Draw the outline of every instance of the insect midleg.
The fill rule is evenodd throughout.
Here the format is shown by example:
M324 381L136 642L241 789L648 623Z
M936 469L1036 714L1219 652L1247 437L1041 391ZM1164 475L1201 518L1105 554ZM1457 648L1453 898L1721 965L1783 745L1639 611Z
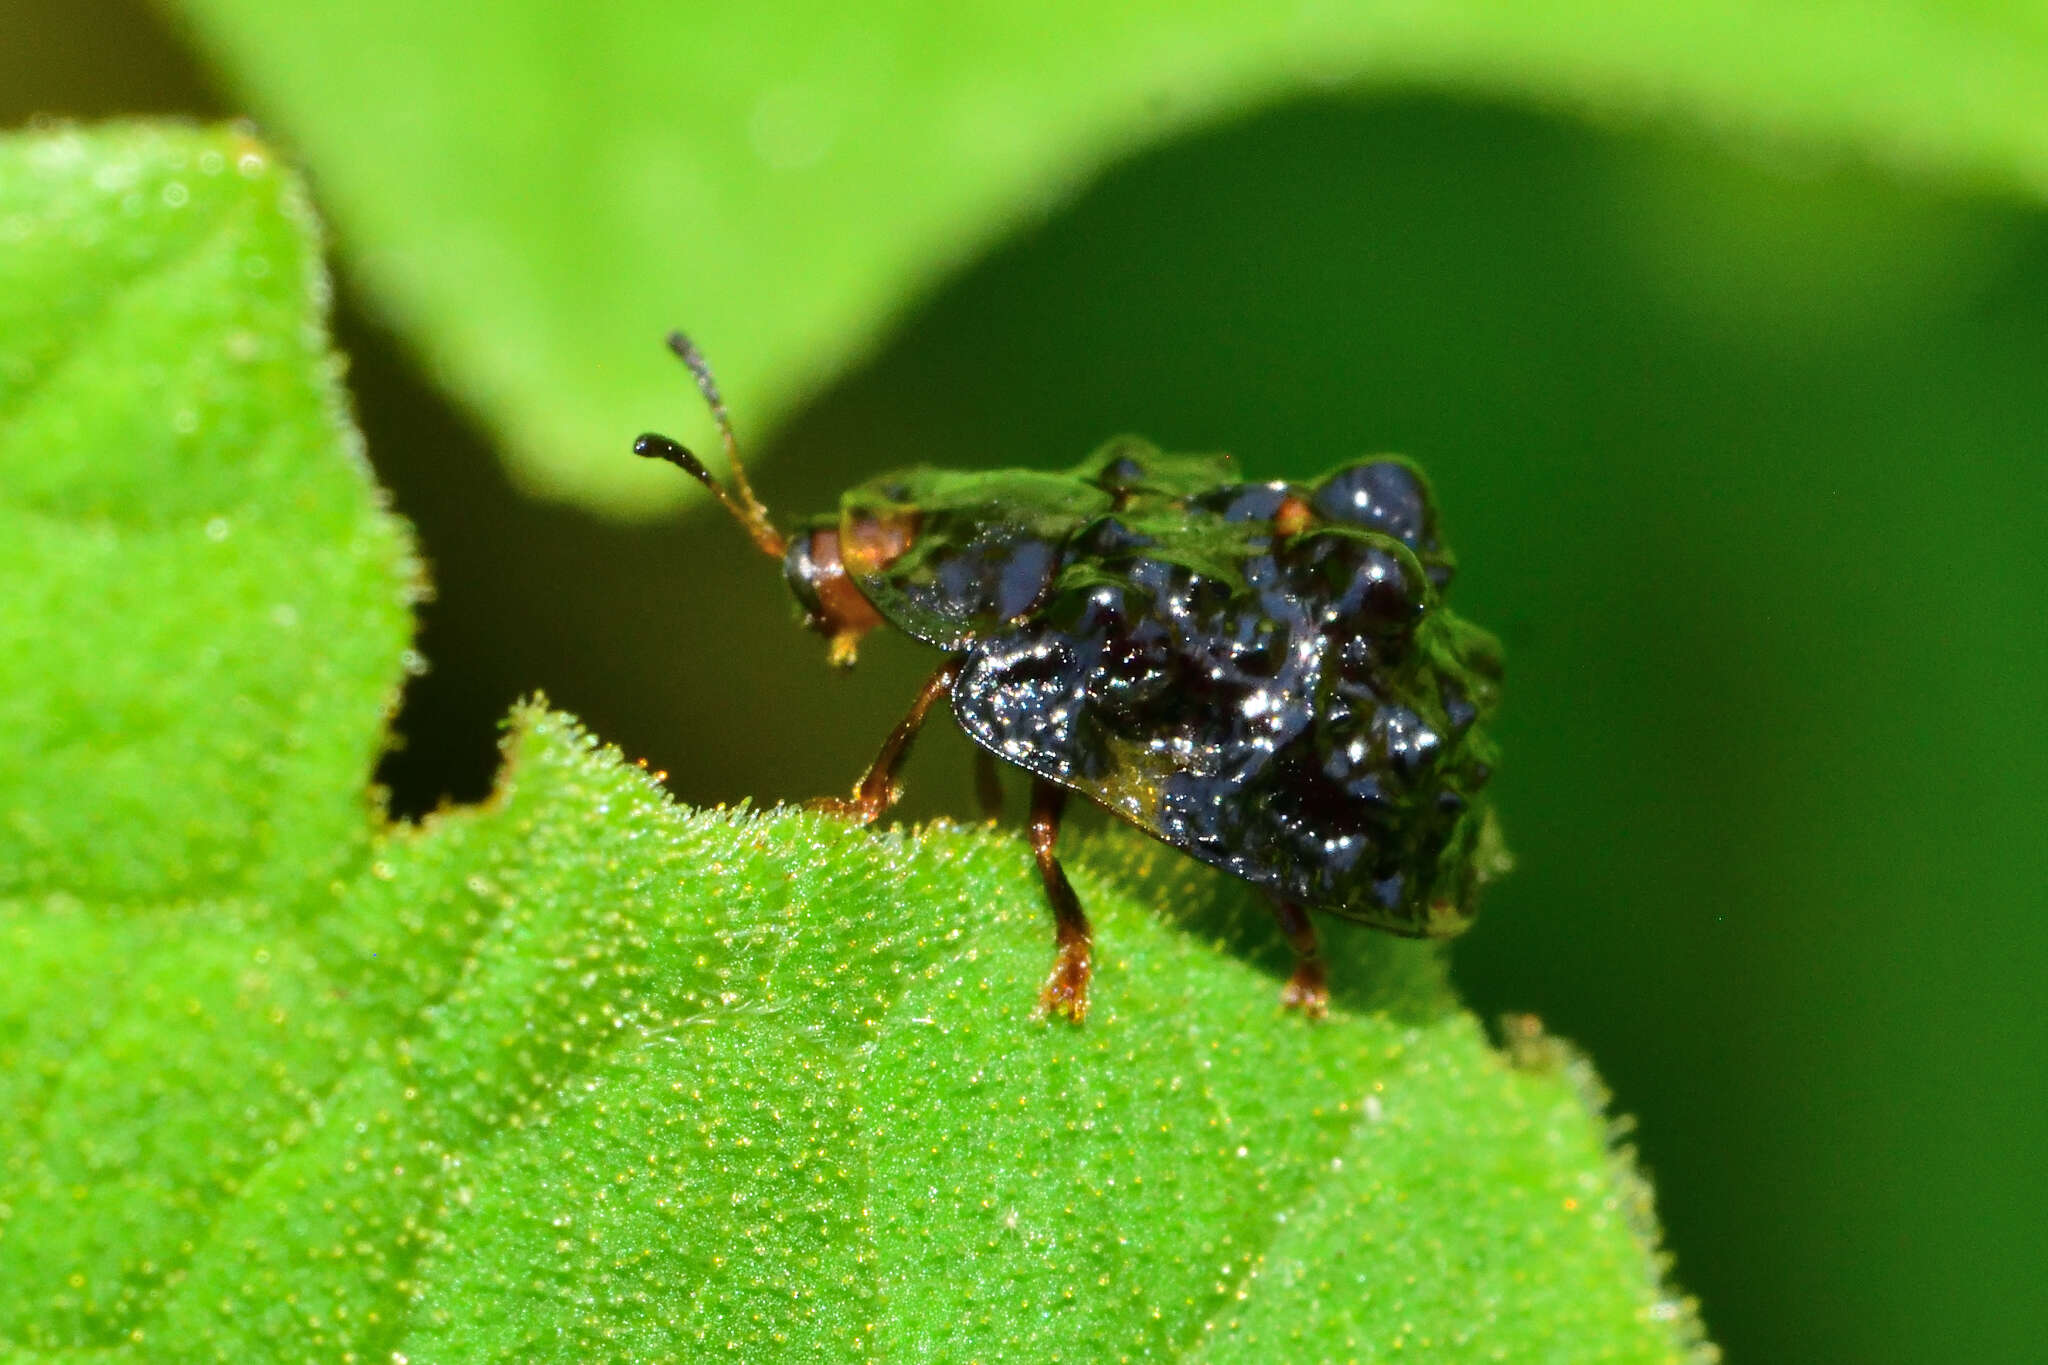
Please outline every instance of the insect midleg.
M1281 1003L1285 1009L1300 1009L1309 1018L1319 1018L1327 1014L1329 995L1325 967L1314 926L1305 910L1298 904L1288 901L1275 901L1275 912L1280 928L1296 956L1295 970L1282 990Z
M1078 1023L1085 1017L1088 1004L1088 988L1092 972L1092 933L1088 920L1053 850L1067 791L1046 779L1033 778L1029 837L1055 920L1056 952L1053 967L1041 992L1040 1005L1048 1014L1066 1016Z
M924 685L904 719L893 729L850 797L821 797L808 803L810 808L841 815L863 825L876 821L896 800L901 792L895 779L932 704L950 691L963 665L962 657L949 658Z

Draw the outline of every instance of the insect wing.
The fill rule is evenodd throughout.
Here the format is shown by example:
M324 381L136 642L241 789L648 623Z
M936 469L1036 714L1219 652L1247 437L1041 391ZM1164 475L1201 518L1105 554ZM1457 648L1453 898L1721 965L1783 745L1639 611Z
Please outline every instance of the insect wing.
M1012 763L1083 793L1171 845L1286 897L1409 935L1441 935L1461 930L1483 860L1476 855L1486 819L1474 801L1492 757L1476 727L1493 702L1493 685L1472 666L1487 661L1487 638L1437 607L1422 565L1385 533L1335 526L1275 548L1269 522L1236 522L1135 503L1129 531L1174 517L1175 533L1117 554L1101 547L1072 556L1032 618L974 643L953 694L955 713L970 737ZM1392 563L1417 604L1412 620L1395 613L1372 634L1373 600Z

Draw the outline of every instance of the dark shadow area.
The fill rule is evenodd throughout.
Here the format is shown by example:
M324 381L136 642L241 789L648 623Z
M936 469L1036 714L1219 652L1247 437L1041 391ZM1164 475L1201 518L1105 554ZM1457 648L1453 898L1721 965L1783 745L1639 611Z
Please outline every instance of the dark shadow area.
M2048 968L2048 855L2034 825L2048 793L2048 644L2039 625L2048 488L2037 472L2048 415L2048 230L2036 212L1831 161L1755 163L1685 136L1618 135L1526 113L1428 99L1329 99L1201 133L1118 166L1054 217L1019 231L910 312L877 355L772 434L737 412L765 500L785 523L833 505L840 488L898 464L1062 466L1126 429L1179 449L1233 449L1254 474L1308 476L1369 449L1404 450L1431 469L1462 566L1452 605L1506 637L1509 674L1497 795L1518 866L1453 953L1456 981L1482 1016L1526 1009L1589 1051L1637 1127L1678 1267L1731 1360L2024 1359L2045 1312L2032 1212L2048 1199L2041 1035L2029 1002ZM521 497L478 434L344 291L338 329L373 461L420 537L436 583L394 753L379 772L403 814L487 791L505 707L535 689L656 768L688 802L794 799L849 785L917 689L929 656L904 640L875 639L851 679L828 676L820 642L799 632L778 575L707 502L665 523L627 527ZM81 114L220 108L148 13L95 0L81 38L77 7L30 6L47 75L5 91L9 109ZM965 741L936 723L910 764L904 816L974 813ZM1239 914L1207 927L1285 975L1270 927ZM618 414L619 460L637 432L669 424L673 412ZM95 63L99 37L137 51ZM678 373L675 412L696 401Z
M231 117L240 112L222 98L201 65L154 10L133 0L11 0L0 20L0 128L12 128L36 117L95 120L133 116L169 116L213 120Z
M1133 902L1151 906L1158 916L1191 938L1247 961L1270 978L1276 1009L1282 989L1294 970L1295 958L1277 926L1271 901L1242 881L1162 846L1151 857L1135 860L1129 855L1133 840L1142 838L1118 821L1103 816L1088 832L1062 840L1062 856L1072 861L1084 861L1094 877L1108 879ZM1403 1024L1422 1026L1458 1009L1460 1003L1448 987L1441 946L1394 936L1324 914L1315 921L1333 1008L1354 1013L1381 1013ZM1051 947L1051 920L1047 918L1047 943ZM1028 856L1020 839L1020 856Z

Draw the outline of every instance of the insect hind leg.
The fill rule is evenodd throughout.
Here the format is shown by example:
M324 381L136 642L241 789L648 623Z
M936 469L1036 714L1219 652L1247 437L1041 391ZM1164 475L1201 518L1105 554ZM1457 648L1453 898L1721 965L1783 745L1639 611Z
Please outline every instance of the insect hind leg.
M1307 913L1298 903L1278 900L1275 904L1276 918L1296 957L1294 971L1282 990L1281 1003L1284 1009L1299 1010L1310 1019L1323 1018L1328 1012L1329 992L1325 967L1314 926Z
M1088 990L1092 975L1092 933L1087 917L1054 851L1066 790L1041 778L1033 778L1029 838L1055 921L1056 950L1053 966L1040 995L1040 1008L1049 1015L1064 1016L1079 1024L1084 1019L1088 1006Z

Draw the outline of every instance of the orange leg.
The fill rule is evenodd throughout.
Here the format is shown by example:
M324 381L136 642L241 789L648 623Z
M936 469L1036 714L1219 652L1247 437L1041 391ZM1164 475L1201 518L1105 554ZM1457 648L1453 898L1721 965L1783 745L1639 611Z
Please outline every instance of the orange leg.
M806 803L808 808L845 817L863 826L874 822L895 803L901 793L896 777L930 708L941 697L948 694L962 667L962 659L950 658L927 682L904 719L895 727L850 797L823 797Z
M1280 928L1296 955L1295 969L1282 991L1281 1002L1284 1009L1299 1009L1307 1018L1323 1018L1328 1012L1329 994L1325 969L1313 924L1301 906L1292 902L1276 902L1275 912Z
M1029 838L1055 919L1056 951L1053 967L1041 992L1040 1006L1048 1015L1065 1016L1077 1024L1085 1018L1092 967L1092 935L1088 920L1053 850L1066 797L1065 789L1043 779L1034 778Z

